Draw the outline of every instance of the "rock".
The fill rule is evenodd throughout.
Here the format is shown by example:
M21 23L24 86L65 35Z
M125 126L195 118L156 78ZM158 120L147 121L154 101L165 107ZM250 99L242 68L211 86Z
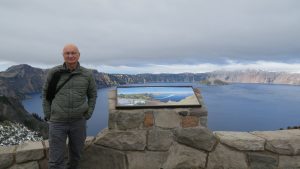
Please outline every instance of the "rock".
M270 151L283 155L299 155L300 153L300 135L297 135L293 133L290 133L293 131L283 130L280 130L276 131L265 131L257 132L259 131L253 132L250 133L253 134L262 138L266 139L266 146L265 148Z
M201 94L201 92L200 88L193 88L193 90L195 93L196 94Z
M170 149L169 151L169 155L166 161L163 165L162 168L165 169L196 169L205 168L206 161L207 155L205 152L198 150L182 145L178 144L174 144Z
M118 129L123 130L138 128L143 124L144 120L144 112L142 111L122 111L120 112L119 112L117 117L116 122Z
M180 121L181 121L180 117L177 112L171 109L159 109L161 110L157 110L154 114L155 118L155 125L159 127L166 128L173 128L180 127Z
M18 146L17 150L16 151L16 163L22 163L27 161L38 160L44 157L44 149L42 143L43 142L27 142Z
M253 151L260 150L264 150L264 148L265 140L261 138L251 134L247 132L240 132L222 131L214 132L214 134L219 138L221 143L225 144L231 147L233 147L239 150L249 150Z
M39 167L39 169L48 169L48 159L44 158L44 159L38 161Z
M144 127L148 128L153 126L154 124L154 116L152 111L147 111L146 113L145 111L144 123Z
M39 169L39 165L37 161L31 161L33 162L24 163L12 166L10 169Z
M0 142L0 146L7 145L5 146L12 145L17 145L27 141L40 141L44 138L48 138L48 131L47 127L48 127L46 122L42 122L38 120L31 114L26 111L21 102L21 101L15 98L9 98L1 95L1 78L0 80L0 117L6 120L0 123L0 128L1 128L0 132L3 137ZM44 137L38 136L39 134Z
M116 109L116 104L117 104L115 99L109 99L108 102L108 109L111 111Z
M202 150L211 151L216 143L217 141L213 133L206 128L202 127L199 127L195 128L177 128L175 131L175 135L177 142L184 144L188 146Z
M49 140L44 140L44 144L46 155L46 159L49 159Z
M200 118L200 125L204 127L207 127L207 117L203 117L205 116L201 117Z
M276 155L266 154L254 152L250 152L249 154L248 152L248 158L250 166L250 169L276 169L278 164L278 159Z
M199 126L199 117L195 116L184 116L183 118L182 116L181 125L184 129L185 128L191 127L195 127Z
M282 169L299 169L300 167L300 156L279 156L279 167L277 168Z
M188 111L181 111L177 113L181 116L187 116L188 115Z
M198 116L196 117L207 116L208 114L208 113L205 106L203 105L202 104L201 108L191 108L190 112L190 116Z
M80 164L80 168L85 169L126 169L126 158L125 153L112 149L107 148L102 146L92 145L85 151L84 151Z
M173 141L173 134L170 130L166 130L156 129L156 128L154 129L149 131L148 135L147 148L148 150L159 151L165 151L169 150L170 147Z
M144 115L145 117L143 110L116 110L118 111L110 112L109 115L109 128L112 129L126 130L131 129L139 128L143 125L144 121Z
M117 90L110 90L108 93L108 99L112 99L116 100L117 96Z
M278 84L293 84L295 85L300 83L299 80L299 74L297 73L292 73L274 72L270 72L258 70L251 70L243 71L239 70L241 71L218 71L207 73L206 79L218 79L231 83L257 83Z
M86 137L84 148L85 149L89 147L95 139L95 137L91 136L87 136L89 137Z
M125 131L113 130L107 131L109 130L103 130L100 135L98 135L95 141L95 144L113 148L121 150L144 150L146 146L146 131L142 130L136 131Z
M244 153L232 150L228 148L221 144L218 144L216 148L213 152L210 152L208 158L208 162L207 169L248 169L247 163L246 156Z
M127 154L128 164L128 168L131 169L160 169L163 162L167 160L166 159L168 154L168 152L158 152L150 151L140 152L134 151L136 152L128 152Z
M13 164L14 156L13 158L15 148L16 148L15 146L11 146L7 147L0 146L0 169L4 169Z
M118 115L117 111L113 111L115 112L111 112L109 113L108 126L109 129L116 129L117 127L116 128L116 123Z
M289 129L284 131L287 131L285 132L291 133L291 134L296 136L300 136L300 129Z
M177 113L178 115L183 116L189 115L190 109L191 108L181 108L177 107L179 108L174 108L170 109L172 108L168 109L171 110Z

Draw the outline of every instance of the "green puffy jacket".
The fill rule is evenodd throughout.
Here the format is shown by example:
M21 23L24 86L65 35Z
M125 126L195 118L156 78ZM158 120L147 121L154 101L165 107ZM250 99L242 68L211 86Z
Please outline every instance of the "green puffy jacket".
M58 92L55 96L51 103L46 99L46 95L48 88L49 83L54 73L59 70L63 69L67 70L65 64L54 67L50 70L49 70L46 81L43 87L43 108L45 117L51 121L56 122L67 122L82 118L89 119L92 115L95 106L97 94L97 89L95 81L91 70L87 69L83 67L78 64L77 68L74 71L65 73L62 74L60 79L57 84L57 88L68 79L71 74L75 74Z

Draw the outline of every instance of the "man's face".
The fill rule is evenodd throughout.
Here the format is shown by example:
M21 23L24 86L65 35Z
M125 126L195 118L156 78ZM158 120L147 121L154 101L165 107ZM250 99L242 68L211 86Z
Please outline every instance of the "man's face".
M77 47L72 45L68 45L70 46L65 46L64 50L63 48L63 53L64 61L68 64L74 64L78 62L80 55L79 51Z

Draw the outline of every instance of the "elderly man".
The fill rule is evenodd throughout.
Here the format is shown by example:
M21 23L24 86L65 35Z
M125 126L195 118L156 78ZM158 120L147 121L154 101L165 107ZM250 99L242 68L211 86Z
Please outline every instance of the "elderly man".
M77 47L73 44L68 44L63 49L64 64L50 69L45 83L43 89L43 105L45 120L49 122L49 169L61 169L65 168L64 161L66 146L66 140L68 137L69 143L68 141L69 159L67 165L67 169L77 169L86 137L86 121L91 117L96 103L97 91L95 80L91 71L81 66L78 61L80 57L80 53Z

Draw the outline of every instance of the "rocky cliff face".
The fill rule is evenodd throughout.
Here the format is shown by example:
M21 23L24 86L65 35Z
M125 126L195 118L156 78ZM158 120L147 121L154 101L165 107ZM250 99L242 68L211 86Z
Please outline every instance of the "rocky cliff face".
M300 85L300 74L293 73L275 72L258 71L254 70L248 70L246 71L219 71L213 72L208 74L208 79L219 79L226 82L233 83L257 83L276 84L283 84Z
M26 97L26 94L41 92L43 84L47 74L48 70L44 69L35 68L25 64L13 66L4 71L0 73L0 95L11 97L20 98L22 99ZM141 83L158 82L196 82L202 80L206 78L206 74L194 74L190 73L172 74L139 74L135 75L121 74L111 74L100 72L95 70L93 71L98 88L108 87L113 86L125 84Z
M45 138L49 137L48 136L47 131L47 123L42 121L40 121L35 118L29 113L26 111L21 103L18 99L4 96L0 96L0 121L4 121L6 120L23 124L30 129L36 131L40 132L40 134Z
M24 98L25 94L37 92L41 91L44 80L46 74L44 70L38 68L34 68L28 65L23 64L21 65L12 66L5 71L0 73L0 95L3 95L11 97L20 98Z

